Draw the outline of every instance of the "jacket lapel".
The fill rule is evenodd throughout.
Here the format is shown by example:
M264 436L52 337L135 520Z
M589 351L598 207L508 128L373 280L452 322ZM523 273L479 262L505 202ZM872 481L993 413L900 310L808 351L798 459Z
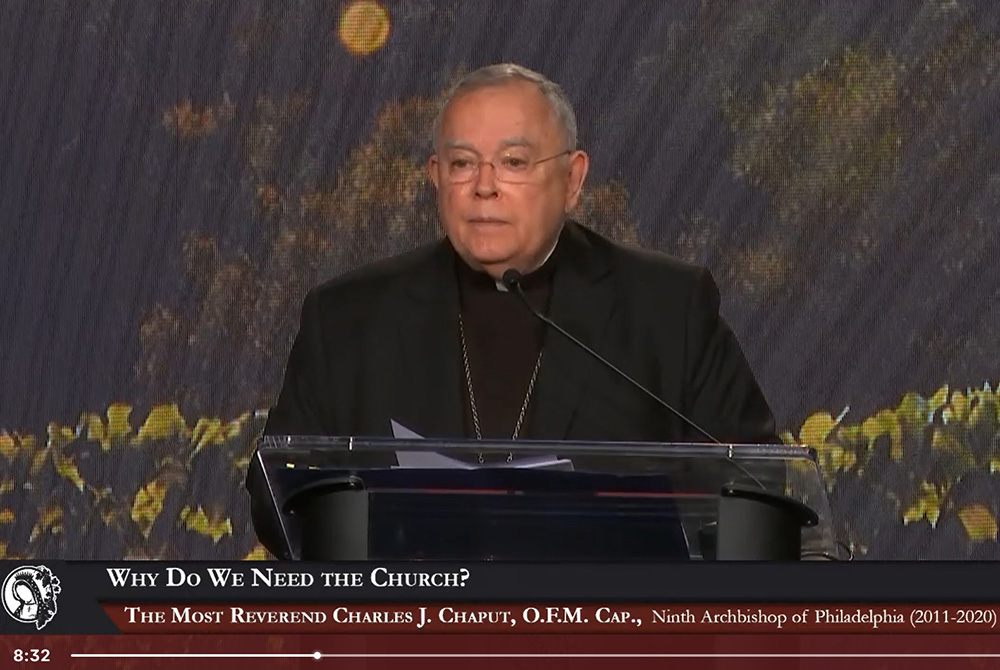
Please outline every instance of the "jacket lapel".
M458 291L454 271L454 253L446 242L441 242L434 249L429 262L422 263L403 277L397 319L401 349L400 374L394 376L402 381L393 392L392 418L425 437L459 437L463 436L462 405L459 385L458 310Z
M614 285L608 260L594 247L576 224L568 221L559 242L562 246L560 262L555 272L548 316L572 335L603 355L608 355L602 346L614 305ZM535 408L531 435L533 439L566 440L592 372L602 364L559 333L549 329L545 336L543 359L537 383L537 404Z

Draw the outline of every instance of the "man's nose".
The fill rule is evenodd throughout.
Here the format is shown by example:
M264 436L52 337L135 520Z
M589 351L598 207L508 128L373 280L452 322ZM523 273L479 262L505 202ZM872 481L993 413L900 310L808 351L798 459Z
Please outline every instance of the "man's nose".
M479 164L475 179L475 192L478 197L486 198L495 196L497 193L497 187L495 170L493 164L489 162L484 161Z

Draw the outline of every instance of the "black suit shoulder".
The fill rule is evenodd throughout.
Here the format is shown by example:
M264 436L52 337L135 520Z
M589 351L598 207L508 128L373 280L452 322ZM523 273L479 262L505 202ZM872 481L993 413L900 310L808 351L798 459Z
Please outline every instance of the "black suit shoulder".
M692 299L693 295L704 291L706 285L717 291L710 271L705 267L690 263L660 251L639 248L618 243L582 226L578 226L580 234L598 255L602 256L620 278L620 282L628 286L630 291L637 291L643 294L652 293L660 300L678 299L685 301Z
M438 241L422 245L408 252L374 262L333 278L311 289L312 298L320 307L333 303L338 303L354 299L367 300L374 298L398 287L405 278L423 270L441 250L443 242Z
M370 264L327 281L311 289L303 300L298 330L290 352L280 393L269 414L265 432L271 434L337 435L354 433L360 409L356 385L370 372L365 367L379 347L385 347L392 322L394 297L400 294L407 281L419 280L420 274L433 265L433 257L442 250L441 243L431 243L409 252Z

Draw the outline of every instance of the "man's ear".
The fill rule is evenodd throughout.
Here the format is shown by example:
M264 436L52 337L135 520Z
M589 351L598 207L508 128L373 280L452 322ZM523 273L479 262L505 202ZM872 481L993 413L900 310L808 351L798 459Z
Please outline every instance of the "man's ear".
M586 176L589 169L589 156L583 151L577 150L572 153L569 158L569 177L567 185L565 206L564 210L567 214L574 209L578 203Z
M428 158L425 168L429 179L436 191L439 185L438 178L438 158L435 153Z

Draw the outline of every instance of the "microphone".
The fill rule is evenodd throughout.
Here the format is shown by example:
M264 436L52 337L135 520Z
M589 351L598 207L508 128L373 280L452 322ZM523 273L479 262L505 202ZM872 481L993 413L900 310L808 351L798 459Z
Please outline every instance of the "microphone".
M684 414L662 399L636 380L609 361L535 308L530 302L524 292L521 283L523 276L518 270L511 268L502 273L502 282L509 291L516 293L532 314L541 321L587 353L621 378L625 380L660 406L668 410L717 445L727 446ZM734 460L730 454L727 460L762 489L766 491L766 487L750 472Z

